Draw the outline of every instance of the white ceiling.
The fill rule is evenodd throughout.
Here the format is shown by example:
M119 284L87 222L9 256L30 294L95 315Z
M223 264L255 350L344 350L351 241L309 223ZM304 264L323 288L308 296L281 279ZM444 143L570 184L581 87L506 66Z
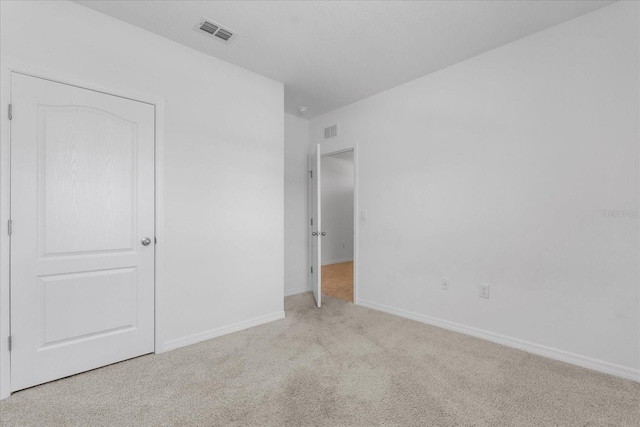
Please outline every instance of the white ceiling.
M609 1L515 1L195 1L90 1L78 1L78 3L285 84L285 111L296 115L298 106L307 106L309 110L305 117L310 118L342 106L352 103L536 32L613 3ZM193 28L203 15L237 32L238 37L228 45L195 32Z
M334 154L330 154L329 157L330 157L346 161L354 162L354 152L352 151L345 151L345 152Z

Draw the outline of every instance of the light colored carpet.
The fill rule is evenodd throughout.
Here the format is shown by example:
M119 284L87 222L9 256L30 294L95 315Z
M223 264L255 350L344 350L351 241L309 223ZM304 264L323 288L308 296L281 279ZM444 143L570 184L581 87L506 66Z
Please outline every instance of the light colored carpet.
M640 384L561 363L463 335L364 308L334 298L326 298L321 309L314 308L311 293L288 297L285 302L286 319L162 354L141 357L16 393L0 404L2 425L67 425L90 426L177 425L227 426L365 426L378 425L421 426L638 426L640 422Z

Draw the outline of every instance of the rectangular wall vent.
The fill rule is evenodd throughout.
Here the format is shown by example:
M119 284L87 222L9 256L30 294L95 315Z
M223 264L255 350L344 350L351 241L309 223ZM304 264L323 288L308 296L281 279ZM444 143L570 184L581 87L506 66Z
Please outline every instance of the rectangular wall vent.
M199 23L194 27L194 30L208 36L216 39L223 42L228 43L238 35L232 30L228 28L224 27L216 22L204 17L203 17Z
M337 125L338 124L334 125L324 128L324 139L328 139L333 138L337 136Z

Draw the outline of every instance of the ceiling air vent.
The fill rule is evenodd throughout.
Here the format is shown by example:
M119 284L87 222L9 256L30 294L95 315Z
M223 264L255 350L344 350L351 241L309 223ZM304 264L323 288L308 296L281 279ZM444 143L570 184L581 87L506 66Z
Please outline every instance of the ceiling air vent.
M230 43L231 39L237 36L234 31L224 27L214 21L203 17L199 23L194 27L195 30L206 35L210 37L215 38L226 43Z
M234 35L231 32L224 29L219 29L215 35L217 37L225 41L227 41Z
M333 138L337 136L337 125L334 125L324 128L324 139L328 139Z
M219 28L219 27L210 22L206 21L204 21L200 24L199 28L200 30L205 32L211 35L214 35L215 33Z

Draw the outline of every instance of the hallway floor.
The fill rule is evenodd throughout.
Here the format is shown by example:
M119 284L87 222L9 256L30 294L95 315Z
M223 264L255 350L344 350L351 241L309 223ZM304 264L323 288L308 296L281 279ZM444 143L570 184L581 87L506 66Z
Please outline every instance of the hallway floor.
M322 266L322 294L344 300L344 301L353 302L353 261L347 262L326 265Z

